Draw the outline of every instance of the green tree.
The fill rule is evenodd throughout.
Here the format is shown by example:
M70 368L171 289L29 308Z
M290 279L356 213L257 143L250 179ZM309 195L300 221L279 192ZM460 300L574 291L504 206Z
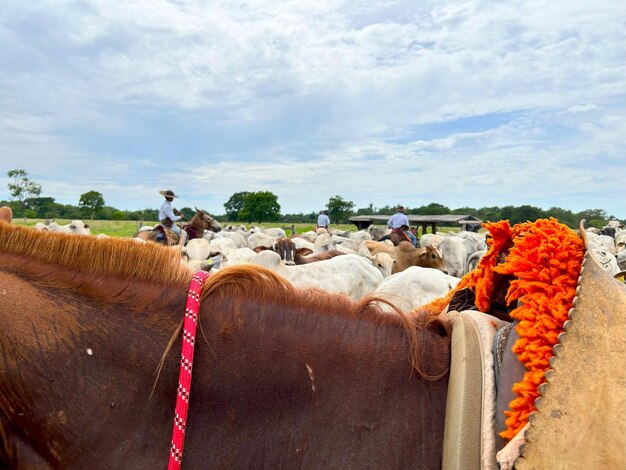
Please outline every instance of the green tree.
M238 221L243 219L240 216L241 212L244 208L245 201L246 197L251 193L247 191L240 192L234 193L224 205L228 222L229 221Z
M425 206L422 206L411 212L413 213L423 215L439 215L448 214L451 212L448 207L438 203L431 203Z
M58 216L58 212L56 208L58 205L52 197L32 197L34 198L29 198L25 201L28 207L34 210L36 213L35 217L52 219Z
M41 185L29 179L25 170L21 169L14 169L7 172L8 177L13 179L13 181L7 185L12 198L19 201L24 219L26 219L26 210L28 206L27 201L29 198L38 197L41 193Z
M104 207L105 202L103 197L101 193L93 190L88 192L81 195L79 201L79 208L86 213L90 214L91 221L93 220L95 215L98 211Z
M484 222L494 222L505 219L502 216L502 212L500 208L496 206L492 207L484 207L478 210L477 217Z
M567 224L570 228L578 228L579 221L576 215L571 210L563 209L559 207L552 207L546 211L546 217L553 217L561 223Z
M342 196L336 195L330 198L326 206L331 222L338 223L349 223L348 219L352 214L355 204L351 201L344 200Z
M184 216L187 221L190 221L192 217L196 214L196 211L195 210L188 207L184 207L180 209L180 213Z
M577 214L579 220L585 219L589 226L597 228L601 228L607 224L608 220L608 215L605 210L599 209L587 209L582 211Z
M515 224L528 221L532 222L542 218L546 218L546 212L539 208L533 206L527 205L522 205L513 209L510 219L510 224Z
M450 213L454 214L463 215L474 215L478 212L475 208L469 207L462 207L460 208L452 209Z
M375 209L373 203L370 202L368 206L363 208L358 208L355 213L355 215L371 215L375 214Z
M277 196L271 192L267 191L261 191L259 192L249 192L245 197L243 207L239 212L239 220L245 220L249 223L256 221L258 222L276 220L280 217L280 205L277 200Z

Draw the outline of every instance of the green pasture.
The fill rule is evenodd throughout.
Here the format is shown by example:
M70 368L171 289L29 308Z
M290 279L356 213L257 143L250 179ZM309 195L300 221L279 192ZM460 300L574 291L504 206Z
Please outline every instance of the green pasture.
M116 237L132 237L136 232L141 224L137 221L103 220L84 220L85 224L89 224L92 235L103 234ZM295 223L266 222L259 224L265 228L272 228L279 227L285 229L287 235L291 235L292 225L296 234L298 234L315 229L315 224L305 223ZM45 223L45 219L26 219L25 223L23 218L14 218L12 223L32 227L39 222ZM331 229L355 231L357 230L356 226L352 224L331 224ZM446 232L451 231L458 231L458 227L438 227L438 231ZM70 224L71 220L61 219L54 220L60 225ZM141 225L155 225L157 221L146 221ZM221 222L223 227L231 222ZM245 224L249 229L250 225Z
M102 220L84 220L85 224L89 224L92 234L96 235L102 233L110 236L121 237L132 237L137 231L140 225L138 221ZM290 235L292 224L296 233L302 233L311 230L315 228L315 224L297 223L293 224L289 223L271 222L259 224L265 228L269 228L280 227L285 229L287 234ZM22 217L13 219L13 224L23 225L33 227L39 222L44 223L45 219L26 219L26 223ZM333 224L332 229L349 230L356 230L356 226L352 224ZM55 219L56 224L63 225L70 223L72 220L60 219ZM157 221L145 221L142 225L155 225ZM222 222L223 227L229 222ZM250 225L245 224L247 228Z
M89 225L92 234L96 235L102 233L110 236L121 237L132 237L136 232L139 227L139 222L135 221L101 220L91 220L85 219L84 223ZM23 218L19 217L12 220L14 224L29 226L34 227L36 223L40 222L44 223L46 219L26 219L26 223ZM71 222L71 220L61 219L55 219L55 222L61 225L65 225ZM158 222L150 221L145 223L145 225L153 225Z

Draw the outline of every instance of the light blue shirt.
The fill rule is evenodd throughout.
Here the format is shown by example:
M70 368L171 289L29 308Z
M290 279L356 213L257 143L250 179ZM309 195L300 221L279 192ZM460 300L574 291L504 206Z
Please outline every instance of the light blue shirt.
M170 201L165 200L160 208L159 215L159 221L163 221L166 217L175 222L181 219L181 217L174 214L172 206Z
M403 225L410 226L408 218L405 214L401 212L397 212L389 219L387 223L388 227L393 228L391 229L401 228L402 226Z
M330 225L330 221L329 217L325 214L321 214L318 216L317 225L317 226L322 227L327 227Z

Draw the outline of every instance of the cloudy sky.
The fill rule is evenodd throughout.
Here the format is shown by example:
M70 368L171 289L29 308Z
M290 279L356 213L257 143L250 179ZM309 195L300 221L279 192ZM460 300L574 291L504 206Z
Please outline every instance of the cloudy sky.
M195 206L220 214L227 199L237 191L273 191L285 213L319 211L336 193L360 207L402 204L414 208L434 201L455 208L530 204L545 209L556 206L572 210L601 209L624 220L626 213L626 2L613 0L495 1L230 0L220 1L184 0L1 0L0 15L0 199L9 199L7 170L21 168L58 202L76 205L82 192L101 191L107 204L122 209L154 208L160 205L159 189L171 189L182 195L176 206Z

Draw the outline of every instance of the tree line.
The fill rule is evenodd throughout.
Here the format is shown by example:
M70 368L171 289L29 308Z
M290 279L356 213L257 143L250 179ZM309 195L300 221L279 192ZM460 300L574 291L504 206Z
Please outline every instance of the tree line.
M0 201L0 206L5 205L10 206L16 215L26 218L61 219L97 218L103 220L121 220L154 221L158 220L158 209L152 208L131 211L118 209L107 205L102 194L94 190L81 194L77 206L57 203L53 197L41 197L42 186L31 180L25 170L17 169L6 172L10 180L8 186L12 201ZM433 202L426 205L411 207L404 204L407 215L435 215L448 214L471 215L485 221L494 221L508 219L512 224L544 218L552 217L573 228L577 228L581 219L585 219L589 225L600 228L615 217L600 209L589 209L579 212L574 212L556 206L546 210L531 205L475 208L465 207L453 209L441 204ZM219 220L227 222L259 223L266 222L297 223L316 223L319 212L283 214L277 196L270 191L241 191L233 194L224 204L224 214L211 214ZM323 209L327 210L332 223L349 223L349 217L356 215L392 215L396 206L374 207L373 203L358 209L352 201L344 199L341 195L333 195ZM179 209L188 220L195 214L195 210L188 207Z

